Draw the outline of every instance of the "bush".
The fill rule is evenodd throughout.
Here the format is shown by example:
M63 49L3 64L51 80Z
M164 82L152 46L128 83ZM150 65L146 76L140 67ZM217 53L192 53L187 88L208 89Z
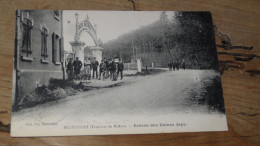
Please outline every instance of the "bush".
M64 89L68 87L71 87L76 89L80 88L78 86L78 84L77 84L72 80L55 79L51 78L53 79L50 79L49 83L49 87L50 89L54 89L59 87Z
M64 98L68 96L75 95L80 87L80 86L75 83L74 81L58 79L50 79L49 84L48 86L44 85L40 87L38 87L31 93L22 99L21 100L18 104L18 106L14 107L13 108L14 111L21 110L19 109L27 108L35 106L39 104L43 104L47 102L58 100Z

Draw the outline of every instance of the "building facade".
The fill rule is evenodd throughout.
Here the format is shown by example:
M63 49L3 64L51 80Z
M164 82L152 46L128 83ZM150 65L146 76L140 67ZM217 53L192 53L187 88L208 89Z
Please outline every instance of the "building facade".
M16 21L15 44L15 58L14 69L15 93L13 100L13 104L18 104L23 98L27 96L37 88L43 85L48 85L51 78L63 79L64 75L64 70L63 68L64 56L63 37L62 10L16 10Z

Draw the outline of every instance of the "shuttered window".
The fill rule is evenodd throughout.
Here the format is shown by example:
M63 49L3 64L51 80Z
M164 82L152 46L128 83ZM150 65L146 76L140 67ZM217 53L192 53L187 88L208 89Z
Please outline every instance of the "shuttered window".
M27 58L29 55L30 54L32 53L31 44L31 31L33 27L32 22L30 19L26 18L25 17L22 24L23 30L23 37L22 48L22 52L26 53Z
M47 56L48 58L48 51L47 53L48 48L47 50L47 44L48 30L46 28L42 28L41 35L41 55L45 60Z
M52 35L52 57L53 63L57 64L58 65L62 62L63 62L64 55L63 38L58 35L54 33Z
M59 64L60 60L60 39L59 35L58 35L54 33L53 32L52 39L52 57L53 63L58 64Z

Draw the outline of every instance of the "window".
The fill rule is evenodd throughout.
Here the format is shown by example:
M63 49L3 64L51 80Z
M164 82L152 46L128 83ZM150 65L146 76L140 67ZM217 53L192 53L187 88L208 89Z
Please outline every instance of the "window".
M40 60L42 61L40 62L44 63L48 63L49 62L45 59L48 57L47 49L48 51L47 44L47 39L49 31L45 24L45 22L42 27L41 25L41 56L44 58Z
M31 31L33 27L33 19L30 18L29 13L30 12L25 12L27 13L22 13L21 22L22 20L22 53L23 51L26 55L27 56L22 56L22 60L27 61L32 61L32 58L29 58L29 54L33 53L32 52L31 45ZM25 14L25 18L24 16Z
M58 10L54 10L54 18L58 20L60 20L60 11Z
M60 57L61 49L61 43L59 35L58 35L54 33L53 32L52 39L52 59L54 64L58 65L60 64L60 60L61 56Z

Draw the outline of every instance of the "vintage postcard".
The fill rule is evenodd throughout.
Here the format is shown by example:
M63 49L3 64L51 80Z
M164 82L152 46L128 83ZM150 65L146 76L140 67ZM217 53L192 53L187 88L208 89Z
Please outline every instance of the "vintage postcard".
M94 11L72 10L16 10L14 67L13 74L13 90L11 128L11 136L16 137L91 135L126 134L166 133L181 132L224 131L228 130L227 125L221 81L216 50L211 12L143 11Z

